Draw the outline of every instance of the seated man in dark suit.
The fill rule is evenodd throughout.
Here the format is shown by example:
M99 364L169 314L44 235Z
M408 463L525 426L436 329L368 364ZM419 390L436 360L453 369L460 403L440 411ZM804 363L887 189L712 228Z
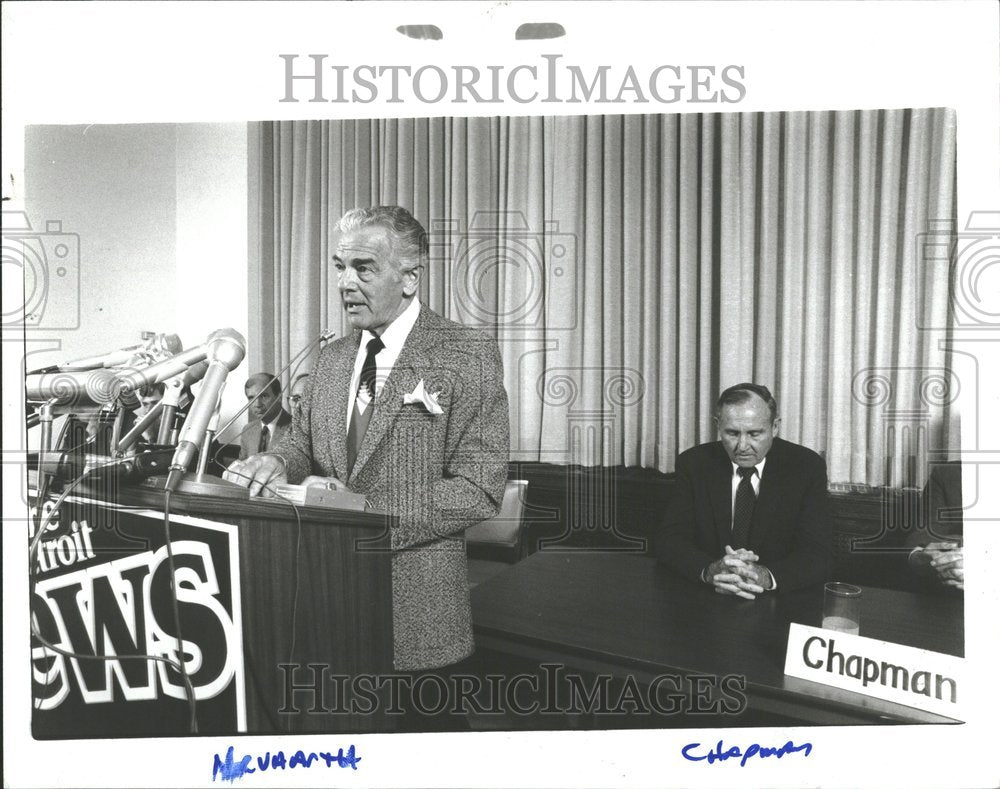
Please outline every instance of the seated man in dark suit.
M912 549L908 556L908 562L916 577L926 585L964 590L962 492L962 466L958 461L934 465L921 496L921 528L914 529L906 540L906 545Z
M815 452L776 437L780 424L776 403L767 387L745 382L723 391L716 404L716 418L720 440L694 447L679 455L676 468L677 487L669 502L656 548L662 563L691 580L713 585L717 592L752 599L768 590L788 591L827 580L831 564L831 535L827 512L827 480L825 463Z
M240 452L239 459L243 460L259 452L264 452L274 443L285 436L291 424L292 417L282 406L282 388L279 380L269 373L258 373L251 376L245 384L245 393L248 400L253 402L249 409L248 424L240 436Z

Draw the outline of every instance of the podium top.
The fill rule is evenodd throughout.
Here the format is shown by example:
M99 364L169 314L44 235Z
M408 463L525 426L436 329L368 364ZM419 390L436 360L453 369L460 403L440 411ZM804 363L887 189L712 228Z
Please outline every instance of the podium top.
M395 518L386 513L372 510L365 511L343 510L326 507L295 505L283 500L259 497L246 500L176 492L170 498L171 513L209 518L246 519L272 522L279 521L296 522L295 507L302 522L322 523L334 526L351 526L383 531L395 524ZM118 481L113 484L86 481L76 486L72 493L130 507L143 507L163 511L165 494L162 489L141 484L126 484ZM57 482L54 493L60 489Z

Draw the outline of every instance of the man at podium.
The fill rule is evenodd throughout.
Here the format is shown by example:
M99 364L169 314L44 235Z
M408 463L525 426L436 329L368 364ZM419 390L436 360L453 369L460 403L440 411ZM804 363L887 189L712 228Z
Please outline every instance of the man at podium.
M463 529L498 512L504 491L509 453L509 414L498 344L490 335L445 319L418 302L417 292L429 249L426 231L405 208L380 206L349 211L337 224L338 243L332 259L343 306L354 332L331 343L320 355L288 435L264 453L233 464L225 477L249 486L251 495L273 495L273 486L287 481L364 493L372 506L398 517L398 526L391 533L394 669L416 674L445 667L453 674L474 651ZM410 708L406 728L428 728Z

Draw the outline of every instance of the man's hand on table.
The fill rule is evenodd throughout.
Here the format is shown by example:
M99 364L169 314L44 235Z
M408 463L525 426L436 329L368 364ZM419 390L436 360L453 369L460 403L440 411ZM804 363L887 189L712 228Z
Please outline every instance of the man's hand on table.
M960 542L932 542L923 547L913 551L910 556L910 562L917 569L930 574L944 585L964 590L964 574L963 549Z
M772 587L771 574L759 563L759 557L753 552L747 549L735 549L727 545L725 555L708 566L704 573L705 580L714 586L716 592L738 596L747 599L754 599L759 594Z

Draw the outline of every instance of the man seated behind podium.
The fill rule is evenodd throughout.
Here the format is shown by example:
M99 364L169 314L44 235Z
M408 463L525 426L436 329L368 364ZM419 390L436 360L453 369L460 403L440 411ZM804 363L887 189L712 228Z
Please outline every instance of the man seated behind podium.
M299 417L295 418L289 435L269 453L233 465L226 477L248 485L252 496L287 480L364 493L374 508L398 516L398 526L391 532L394 665L398 671L420 671L454 665L474 652L463 529L498 512L506 481L509 447L508 404L497 340L481 332L445 319L418 302L417 291L429 250L425 229L402 207L377 207L349 211L337 224L338 241L333 259L343 305L354 332L325 347L310 376Z
M137 393L139 398L140 408L134 412L137 420L146 416L163 399L165 392L165 384L161 383L147 385L140 388ZM150 443L155 442L158 436L160 419L156 419L143 433L143 439Z
M827 514L827 481L825 463L815 452L776 437L780 424L776 402L766 387L744 382L723 391L716 404L716 419L720 440L691 448L677 457L677 487L667 506L664 524L656 544L661 562L689 579L714 586L716 592L750 599L769 591L788 591L827 580L831 561L831 537Z
M239 459L244 460L254 454L265 451L284 437L292 424L292 417L282 406L282 390L280 381L269 373L261 372L253 375L246 381L245 392L247 399L250 403L248 424L240 435L240 450Z

